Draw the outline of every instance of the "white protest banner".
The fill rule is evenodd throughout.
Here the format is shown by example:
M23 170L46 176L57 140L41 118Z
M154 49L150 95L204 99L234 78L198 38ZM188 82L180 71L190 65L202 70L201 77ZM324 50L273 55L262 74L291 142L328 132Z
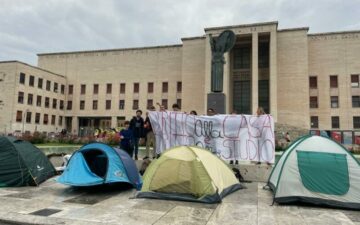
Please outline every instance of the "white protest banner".
M191 115L179 112L167 111L162 112L149 112L150 119L156 138L156 152L160 153L169 148L181 145L194 146L194 145L208 149L222 158L226 160L239 160L256 161L274 163L275 150L274 123L272 116L268 115L255 116L251 115L229 115L199 116Z

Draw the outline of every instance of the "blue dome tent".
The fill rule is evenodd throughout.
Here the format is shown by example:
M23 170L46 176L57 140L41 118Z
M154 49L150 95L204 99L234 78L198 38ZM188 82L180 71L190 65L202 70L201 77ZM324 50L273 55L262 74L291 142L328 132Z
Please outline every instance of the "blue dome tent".
M81 147L80 149L73 154L66 168L61 176L56 180L60 183L73 186L90 186L122 182L132 184L137 190L141 189L142 181L136 167L135 163L128 154L123 150L114 148L102 143L91 143Z

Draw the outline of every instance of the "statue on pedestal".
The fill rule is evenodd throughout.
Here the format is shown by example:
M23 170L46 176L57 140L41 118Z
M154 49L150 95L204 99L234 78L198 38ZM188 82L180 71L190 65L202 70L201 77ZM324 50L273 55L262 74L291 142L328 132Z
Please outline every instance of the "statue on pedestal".
M230 30L225 30L217 38L213 38L210 34L210 42L212 54L211 77L211 91L214 92L222 92L223 90L223 67L225 63L224 54L224 53L229 51L234 46L236 39L235 33Z

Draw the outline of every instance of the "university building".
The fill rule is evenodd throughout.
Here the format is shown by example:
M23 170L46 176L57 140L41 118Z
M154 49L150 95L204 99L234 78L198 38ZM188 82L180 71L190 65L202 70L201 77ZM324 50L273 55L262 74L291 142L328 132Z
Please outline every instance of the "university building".
M255 114L257 108L261 106L274 117L276 122L312 130L327 130L343 137L343 142L356 141L360 127L360 89L359 85L360 63L360 31L346 31L311 34L308 27L285 29L278 29L278 21L261 23L219 27L205 28L203 36L182 38L180 44L148 47L72 52L46 53L38 54L38 63L37 67L14 61L0 63L0 89L2 93L0 101L0 132L33 131L56 132L64 128L76 134L97 127L103 128L120 126L123 121L131 118L137 109L145 111L150 106L159 103L170 109L173 103L178 103L185 112L195 110L200 114L205 114L207 107L207 95L210 91L211 77L211 47L209 42L210 36L216 37L225 30L232 30L236 35L236 43L230 52L225 54L224 77L224 93L226 97L226 110L228 114L234 110L241 114ZM41 97L41 106L35 103ZM51 89L46 89L49 80ZM33 86L30 85L30 79L34 80ZM40 79L44 86L39 88Z

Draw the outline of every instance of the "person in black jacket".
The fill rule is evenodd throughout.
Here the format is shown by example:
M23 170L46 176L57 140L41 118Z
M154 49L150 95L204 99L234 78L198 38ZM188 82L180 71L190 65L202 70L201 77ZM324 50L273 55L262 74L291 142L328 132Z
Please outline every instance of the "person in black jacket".
M130 128L133 132L133 142L134 146L135 160L138 160L138 152L139 140L144 137L144 121L142 117L141 118L142 112L141 110L137 110L136 112L136 116L133 117L130 122Z

